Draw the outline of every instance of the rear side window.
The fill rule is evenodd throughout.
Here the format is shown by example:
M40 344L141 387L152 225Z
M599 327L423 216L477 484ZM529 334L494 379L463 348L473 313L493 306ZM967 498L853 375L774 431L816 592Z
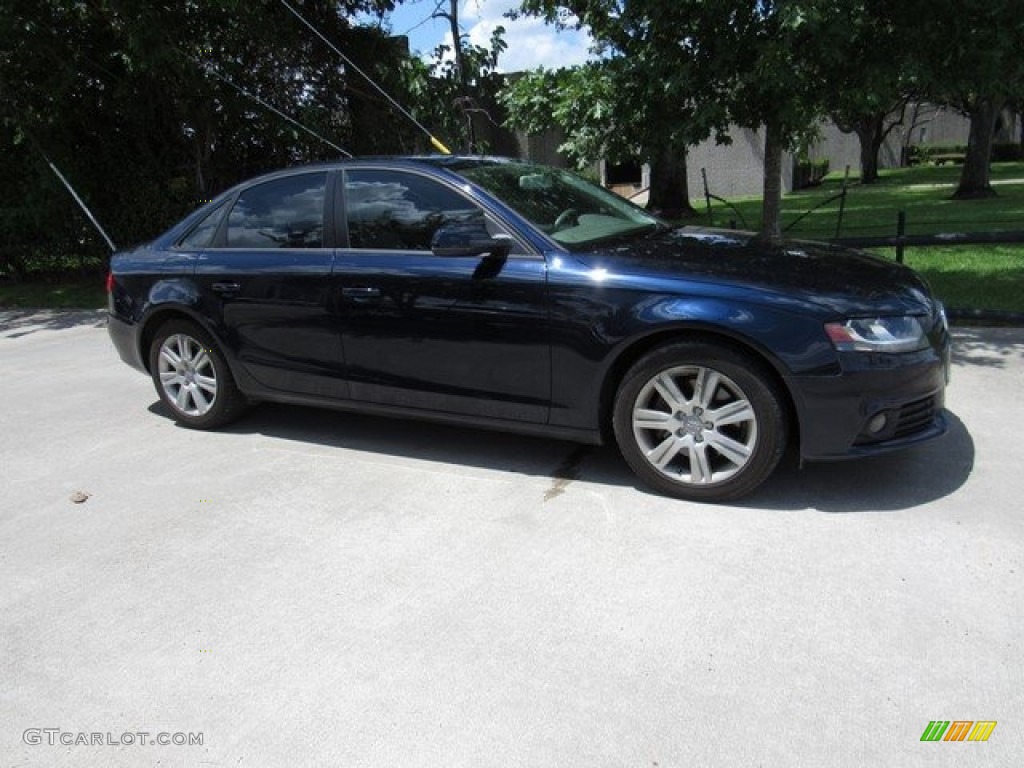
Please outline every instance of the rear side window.
M432 237L437 229L444 224L477 220L484 224L484 212L471 201L441 183L417 174L398 171L368 170L346 172L345 199L347 223L351 248L387 250L430 250Z
M287 177L255 186L242 192L229 215L226 246L230 248L323 248L324 205L326 193L326 173L313 173Z
M189 250L202 249L210 246L215 235L227 205L226 201L206 216L179 242L178 246L183 249Z

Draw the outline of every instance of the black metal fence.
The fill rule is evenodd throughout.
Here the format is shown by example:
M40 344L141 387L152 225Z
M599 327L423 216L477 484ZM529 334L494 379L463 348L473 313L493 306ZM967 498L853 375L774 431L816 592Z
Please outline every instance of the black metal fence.
M896 235L890 236L844 237L833 238L829 241L838 245L860 248L878 248L893 247L896 251L896 260L901 264L904 260L904 248L910 247L949 246L967 245L1024 244L1024 230L1006 231L954 233L940 233L929 235L906 235L906 214L901 211L898 215Z

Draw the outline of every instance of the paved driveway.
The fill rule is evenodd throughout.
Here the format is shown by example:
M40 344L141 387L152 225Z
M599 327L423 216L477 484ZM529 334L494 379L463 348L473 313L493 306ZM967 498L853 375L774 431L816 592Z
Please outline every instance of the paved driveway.
M286 407L264 406L225 432L202 434L177 427L158 404L149 380L118 362L97 313L39 315L0 313L0 754L4 766L475 766L1019 766L1024 745L1024 330L961 330L949 399L954 428L946 440L892 458L799 468L792 459L762 490L735 506L700 506L640 491L614 450ZM922 733L932 720L998 721L986 743L921 743Z

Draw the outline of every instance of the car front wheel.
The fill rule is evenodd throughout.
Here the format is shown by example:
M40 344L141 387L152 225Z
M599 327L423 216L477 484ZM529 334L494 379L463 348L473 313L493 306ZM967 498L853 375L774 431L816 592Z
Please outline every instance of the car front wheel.
M196 429L212 429L235 419L245 407L244 398L237 389L226 361L209 335L197 325L188 321L178 320L164 324L156 334L150 348L150 370L158 394L180 423Z
M685 499L704 501L725 501L745 495L761 484L776 467L786 447L787 429L783 399L777 385L757 361L738 351L703 342L679 342L660 348L640 359L626 374L618 392L613 415L615 436L625 460L640 478L663 493Z

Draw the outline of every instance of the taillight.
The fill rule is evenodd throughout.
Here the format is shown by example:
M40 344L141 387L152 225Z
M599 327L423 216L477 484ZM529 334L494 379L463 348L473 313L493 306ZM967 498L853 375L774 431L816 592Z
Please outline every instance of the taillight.
M108 271L108 273L106 277L105 286L106 293L108 294L112 293L114 285L114 277L112 271Z

